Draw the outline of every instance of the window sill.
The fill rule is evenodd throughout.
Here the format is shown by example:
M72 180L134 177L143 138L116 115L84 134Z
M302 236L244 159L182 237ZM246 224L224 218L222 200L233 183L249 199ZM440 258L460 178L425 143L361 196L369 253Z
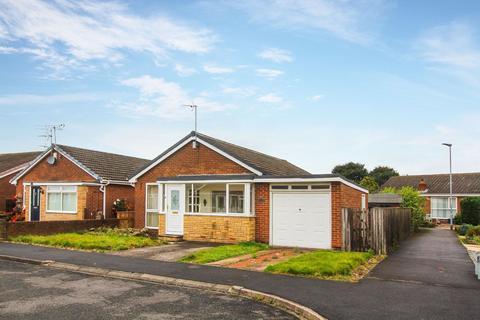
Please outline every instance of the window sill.
M77 213L78 212L73 212L57 211L46 211L47 214L67 214L76 215Z
M183 215L194 216L212 216L231 217L255 217L255 215L253 214L235 213L186 213Z

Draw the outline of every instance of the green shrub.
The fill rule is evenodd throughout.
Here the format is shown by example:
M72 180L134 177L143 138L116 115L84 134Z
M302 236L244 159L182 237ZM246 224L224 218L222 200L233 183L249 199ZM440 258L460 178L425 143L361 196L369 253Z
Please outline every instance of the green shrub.
M468 198L464 198L461 202L462 220L465 223L474 225L478 225L480 222L480 197L466 197Z
M470 224L462 224L461 226L457 228L457 233L462 236L465 236L467 234L468 230L472 228L473 226Z
M463 221L462 222L462 218L461 214L457 214L454 218L453 220L453 224L457 225L461 225Z
M469 228L467 232L466 231L466 236L467 238L471 238L480 236L480 226L477 226Z

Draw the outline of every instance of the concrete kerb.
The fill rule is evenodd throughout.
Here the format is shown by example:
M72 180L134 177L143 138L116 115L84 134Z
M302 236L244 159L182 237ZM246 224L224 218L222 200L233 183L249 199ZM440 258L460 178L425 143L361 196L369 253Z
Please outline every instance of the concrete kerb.
M62 270L112 278L131 280L162 284L211 291L219 293L237 296L260 302L277 308L287 312L301 319L310 320L327 320L311 309L289 300L273 295L237 286L223 285L191 280L180 279L143 273L128 272L94 267L83 266L46 260L38 260L4 255L0 255L0 260L5 260L44 266Z

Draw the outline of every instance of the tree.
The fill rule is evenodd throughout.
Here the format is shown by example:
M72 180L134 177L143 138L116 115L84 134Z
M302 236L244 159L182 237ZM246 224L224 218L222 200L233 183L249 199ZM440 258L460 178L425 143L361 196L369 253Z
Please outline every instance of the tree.
M371 171L370 170L369 176L373 177L375 179L379 186L382 186L389 178L394 176L398 176L399 174L397 171L390 167L386 166L378 166Z
M402 203L399 205L403 208L407 208L411 209L412 224L415 231L418 231L419 227L423 225L425 221L425 211L424 213L425 205L425 198L420 195L419 191L410 186L405 186L400 189L396 189L392 187L387 187L381 190L382 193L394 193L398 194L402 196Z
M480 224L480 197L467 197L461 200L461 214L462 222L468 224L476 225Z
M369 176L365 176L360 182L360 185L365 188L371 193L378 191L379 187L378 183L377 182L373 177Z
M368 170L366 169L364 164L363 164L351 162L344 164L335 166L333 170L332 169L332 173L341 175L348 179L349 179L358 183L366 176L368 175Z

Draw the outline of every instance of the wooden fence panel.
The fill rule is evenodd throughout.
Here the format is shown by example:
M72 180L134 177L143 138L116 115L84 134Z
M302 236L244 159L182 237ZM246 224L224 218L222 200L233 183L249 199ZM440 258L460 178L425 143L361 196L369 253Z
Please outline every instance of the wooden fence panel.
M343 240L342 249L346 251L366 251L370 249L374 250L377 254L386 254L395 248L400 242L404 240L410 235L411 227L411 214L410 209L400 208L372 208L368 211L345 208L342 211L342 230Z

